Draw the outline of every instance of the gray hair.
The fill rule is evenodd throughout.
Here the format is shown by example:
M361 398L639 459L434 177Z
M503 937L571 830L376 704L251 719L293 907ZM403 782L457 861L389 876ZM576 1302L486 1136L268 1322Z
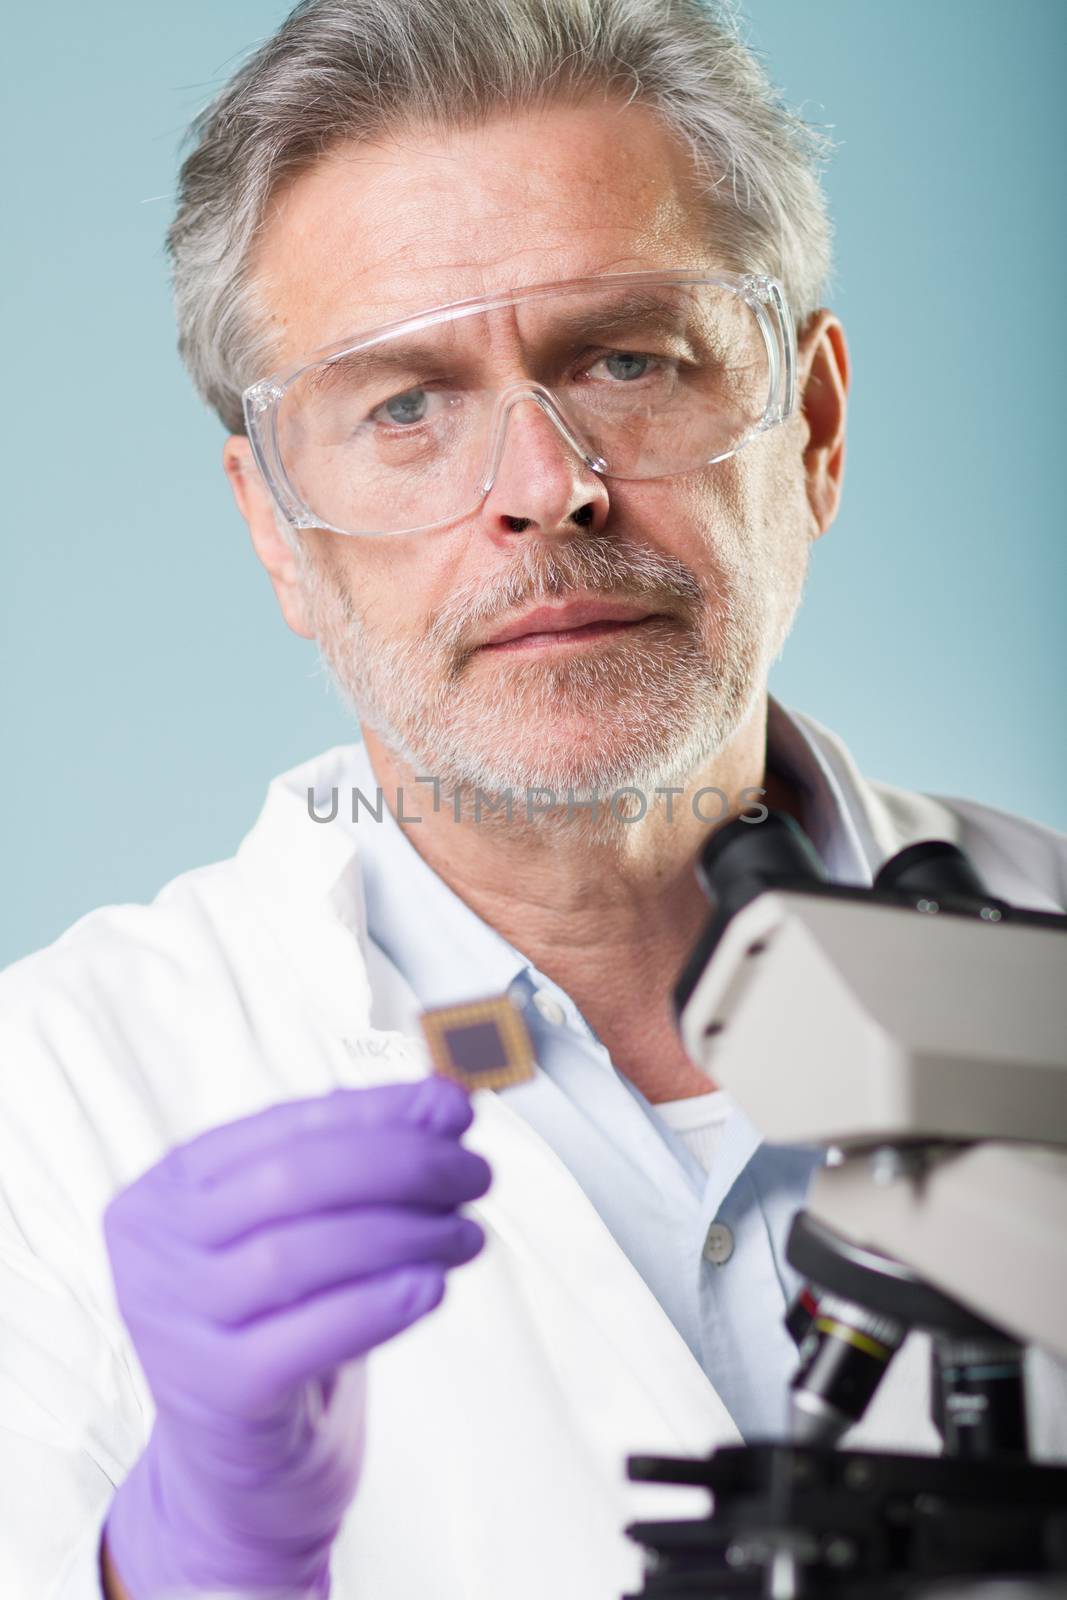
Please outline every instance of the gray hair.
M708 0L301 0L277 32L259 47L191 125L192 149L181 167L177 211L167 234L182 357L198 390L231 432L244 432L240 394L274 364L250 263L272 196L328 149L345 140L372 142L411 125L470 127L502 113L576 99L598 90L649 106L688 147L722 254L733 267L778 276L799 322L819 305L830 267L830 225L818 173L830 141L783 106L754 55L742 41L731 9Z

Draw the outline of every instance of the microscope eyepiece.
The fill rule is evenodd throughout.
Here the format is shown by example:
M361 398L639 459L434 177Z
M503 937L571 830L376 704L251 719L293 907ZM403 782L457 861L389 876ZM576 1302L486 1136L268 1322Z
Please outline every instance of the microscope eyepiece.
M678 978L673 993L674 1015L680 1019L729 921L750 902L768 890L780 888L803 890L828 882L824 867L803 829L787 813L769 810L762 820L737 817L717 828L703 847L696 876L713 905L712 917Z
M882 865L874 880L874 890L889 890L941 900L960 900L987 903L992 898L982 882L969 858L955 845L945 840L926 840L907 847Z
M827 881L824 867L807 836L797 823L784 812L770 811L762 821L735 818L714 832L702 850L698 876L707 893L717 902L734 912L764 890L787 883L798 887Z

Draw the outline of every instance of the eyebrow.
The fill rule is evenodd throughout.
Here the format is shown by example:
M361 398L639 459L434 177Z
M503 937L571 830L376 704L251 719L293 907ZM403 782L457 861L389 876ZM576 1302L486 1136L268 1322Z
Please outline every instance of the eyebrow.
M552 344L566 342L579 333L604 336L624 329L636 332L677 332L678 307L655 293L634 291L607 306L565 314L551 324L549 337ZM388 340L381 345L346 351L327 361L308 375L309 384L315 390L325 389L352 367L357 367L369 377L400 370L430 369L458 359L439 344ZM437 326L458 327L480 313L473 313Z

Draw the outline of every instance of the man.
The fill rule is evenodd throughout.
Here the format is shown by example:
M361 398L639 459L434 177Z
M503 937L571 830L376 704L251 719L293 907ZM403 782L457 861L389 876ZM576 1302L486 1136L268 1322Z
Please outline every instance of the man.
M792 1354L781 1318L794 1284L782 1243L818 1156L772 1149L683 1053L670 1016L670 989L708 913L692 869L707 836L728 817L782 808L808 830L834 878L863 883L909 838L955 837L1004 898L1049 909L1062 900L1067 840L1019 818L865 782L834 735L768 698L766 681L800 601L811 546L833 521L842 485L848 359L841 323L819 304L828 238L809 135L781 109L733 33L695 0L311 0L248 62L199 123L170 237L184 356L228 428L224 466L288 626L319 644L365 736L280 778L235 859L176 879L150 907L104 908L5 975L2 1233L4 1593L72 1597L219 1593L361 1597L615 1596L640 1582L627 1520L703 1510L703 1497L626 1484L628 1451L690 1452L781 1428ZM429 1073L416 1022L422 1008L506 992L522 1010L538 1055L534 1079L472 1096ZM929 1447L918 1361L901 1361L868 1436Z

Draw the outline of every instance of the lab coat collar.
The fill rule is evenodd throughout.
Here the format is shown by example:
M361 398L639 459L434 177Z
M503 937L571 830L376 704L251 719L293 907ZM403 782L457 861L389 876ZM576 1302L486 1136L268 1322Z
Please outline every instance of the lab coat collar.
M260 815L236 852L236 867L265 924L269 926L317 1003L316 1010L342 1034L354 1035L370 1027L373 998L366 960L368 942L365 907L354 833L328 820L334 806L346 805L351 779L351 746L341 744L289 770L271 781Z
M838 881L869 886L885 860L914 841L937 837L954 842L960 838L961 828L959 812L936 796L869 782L859 770L849 750L837 735L806 713L787 709L769 696L769 728L773 719L787 739L794 733L803 740L831 791L840 797L843 847Z
M804 826L832 881L868 887L873 880L872 856L877 850L872 836L865 838L861 821L864 784L855 770L843 774L827 757L827 730L820 730L822 741L806 729L802 720L769 694L767 713L767 767L784 773L798 790L803 806Z

